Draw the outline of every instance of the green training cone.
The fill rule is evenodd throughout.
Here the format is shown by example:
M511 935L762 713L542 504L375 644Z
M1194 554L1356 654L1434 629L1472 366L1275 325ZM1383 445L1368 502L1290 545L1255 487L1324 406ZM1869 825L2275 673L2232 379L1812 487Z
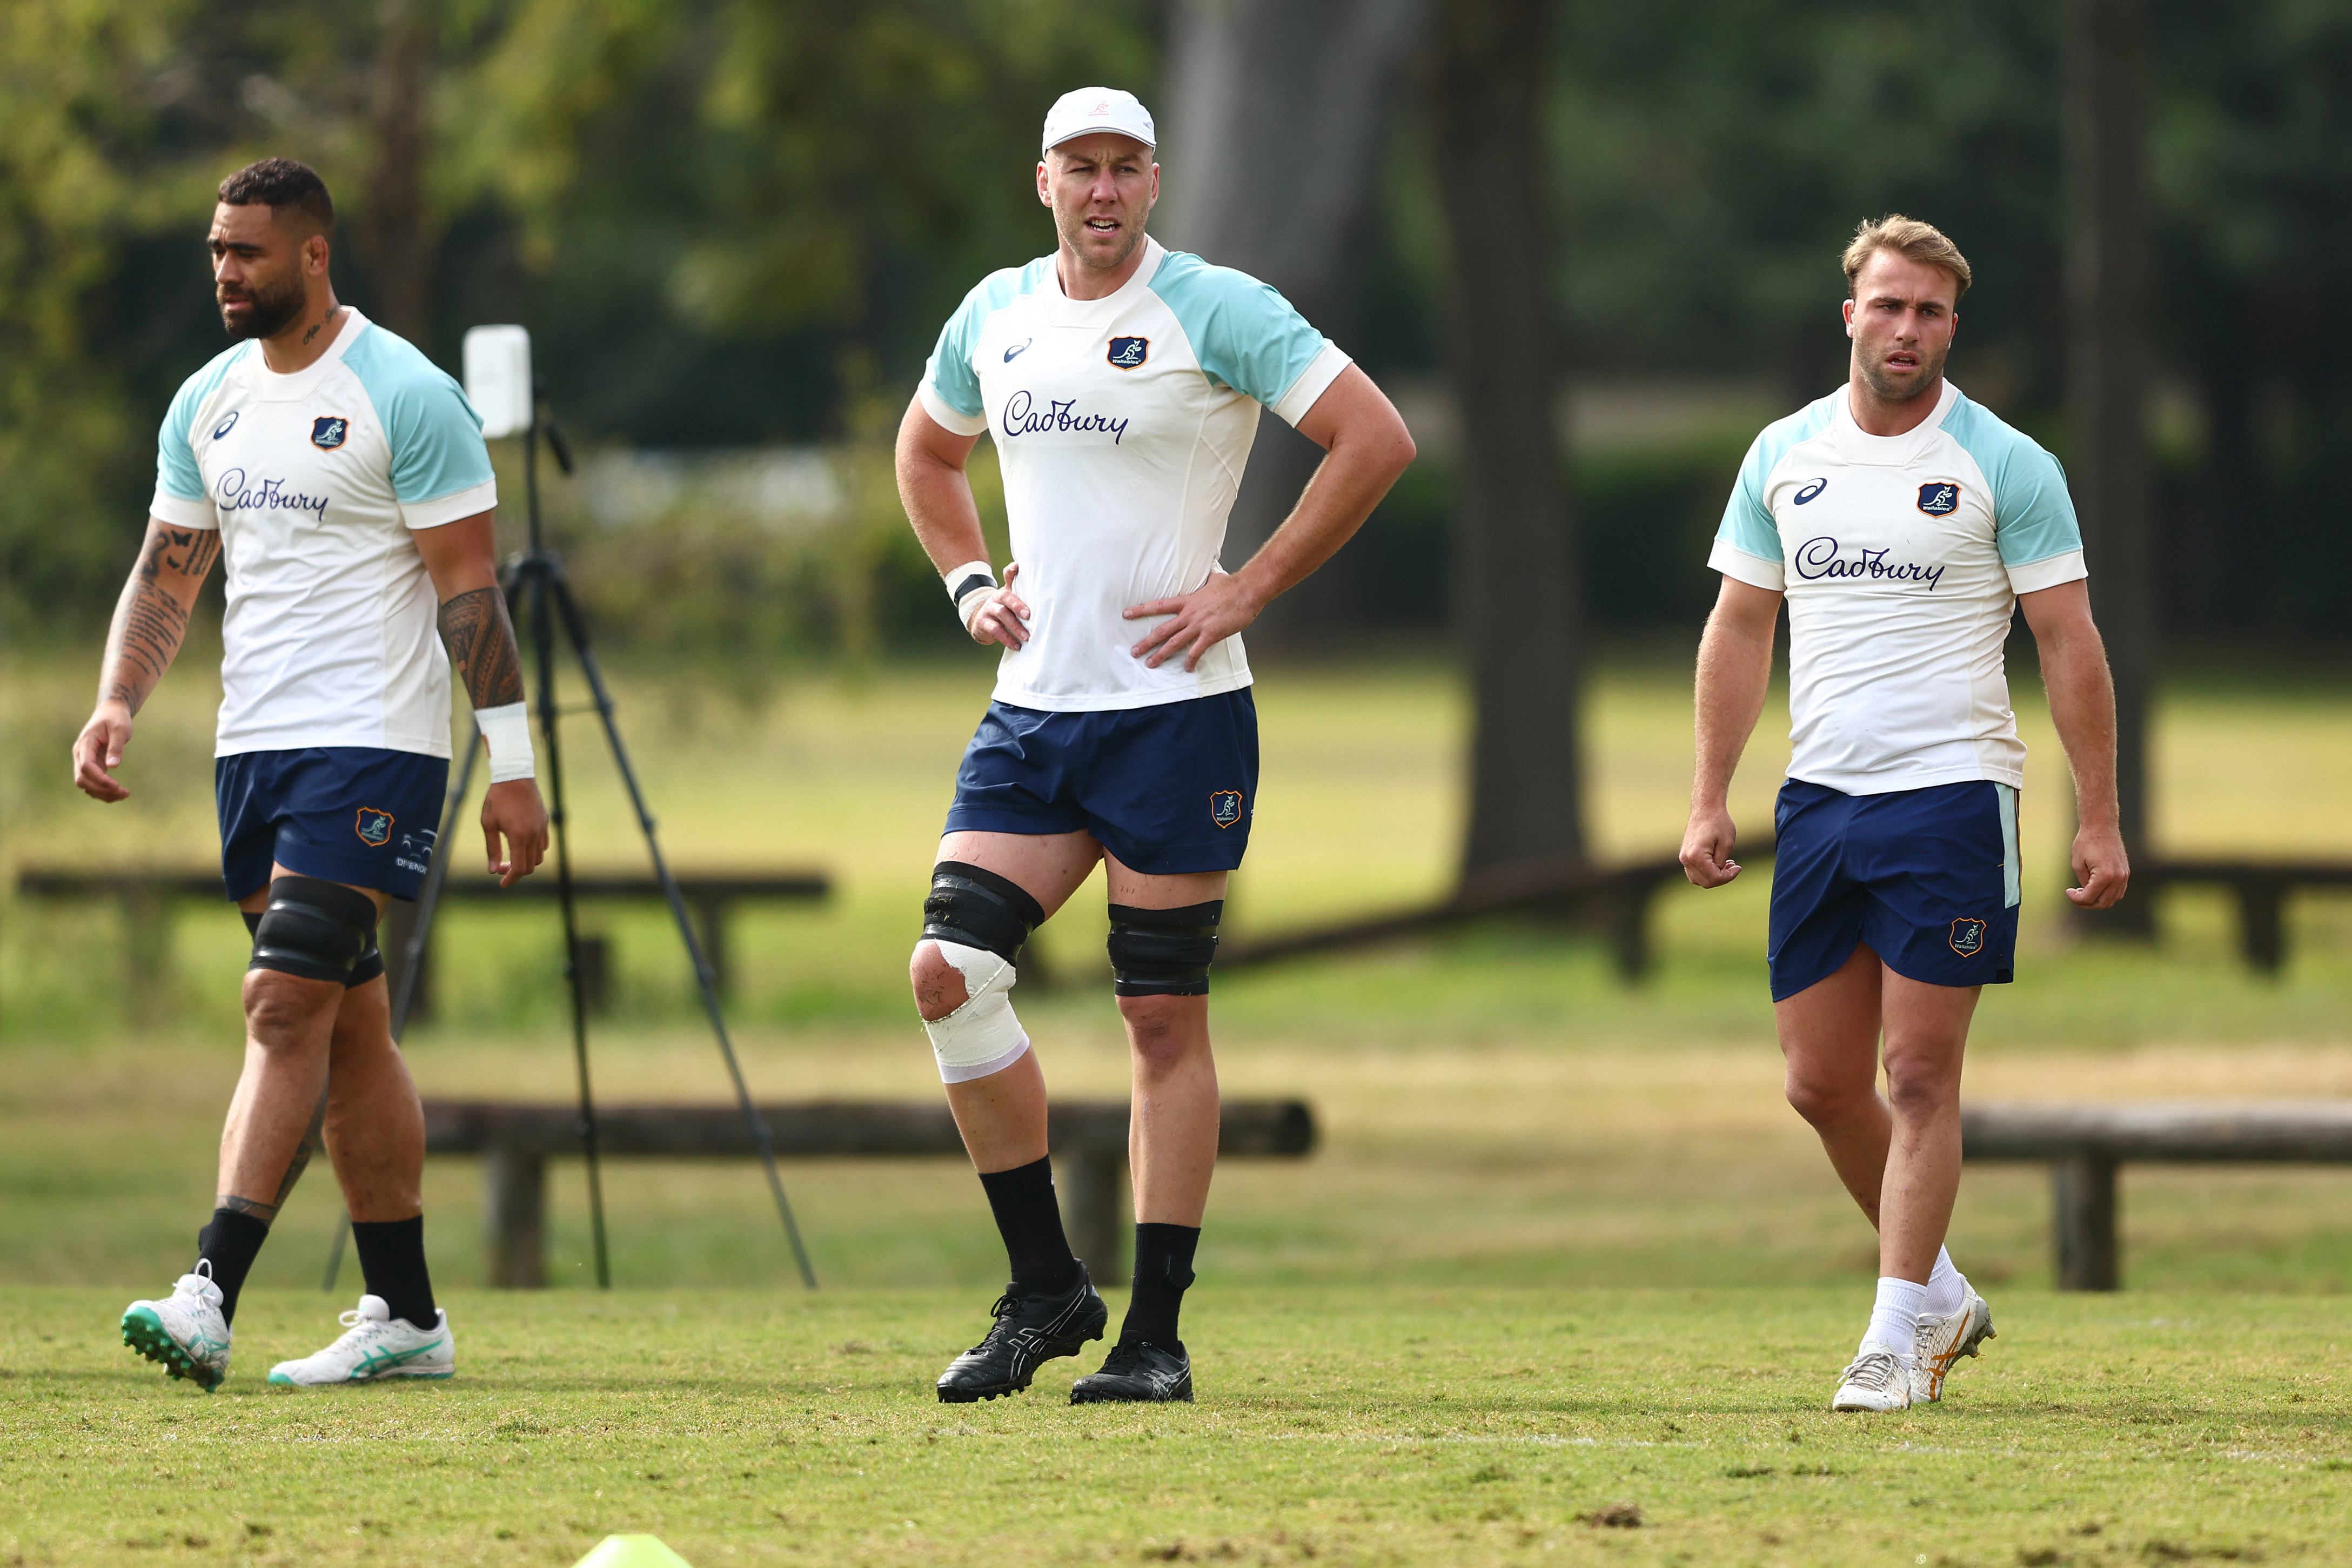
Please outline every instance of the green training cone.
M686 1560L655 1536L648 1534L610 1535L578 1562L574 1568L692 1568Z

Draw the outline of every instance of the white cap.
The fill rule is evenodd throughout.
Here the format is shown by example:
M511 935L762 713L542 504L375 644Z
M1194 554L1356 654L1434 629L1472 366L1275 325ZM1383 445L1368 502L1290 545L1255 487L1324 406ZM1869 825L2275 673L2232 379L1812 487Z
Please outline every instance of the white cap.
M1107 131L1128 136L1150 147L1156 147L1156 132L1151 115L1135 96L1124 90L1090 86L1064 94L1050 109L1044 122L1043 151L1047 151L1075 137Z

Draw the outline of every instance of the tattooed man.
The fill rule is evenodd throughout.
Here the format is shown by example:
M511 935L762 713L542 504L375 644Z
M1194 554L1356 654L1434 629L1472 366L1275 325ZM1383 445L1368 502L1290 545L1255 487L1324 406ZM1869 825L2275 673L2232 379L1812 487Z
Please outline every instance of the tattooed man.
M496 581L491 529L496 488L478 418L455 383L413 346L337 302L329 277L333 206L320 176L300 163L268 158L223 182L209 237L219 310L235 345L184 384L163 421L149 530L109 634L96 709L74 746L76 784L101 803L129 796L116 774L133 735L133 718L175 657L211 564L226 555L223 680L215 768L225 885L254 936L244 995L248 1043L221 1144L215 1206L194 1266L165 1300L135 1301L121 1319L128 1345L209 1390L226 1376L239 1289L315 1136L323 1138L351 1215L367 1292L327 1349L273 1368L270 1383L299 1385L452 1374L455 1355L446 1314L436 1308L422 1244L423 1117L415 1088L390 1035L388 995L374 928L390 898L414 899L432 854L449 760L449 664L456 662L490 751L492 781L481 816L492 873L509 885L540 862L548 820L534 782L517 646Z

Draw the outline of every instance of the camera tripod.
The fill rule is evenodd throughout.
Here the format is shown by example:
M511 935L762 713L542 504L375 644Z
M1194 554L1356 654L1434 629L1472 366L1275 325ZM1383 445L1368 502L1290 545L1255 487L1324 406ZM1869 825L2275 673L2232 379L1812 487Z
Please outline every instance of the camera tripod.
M814 1290L817 1282L777 1169L771 1131L751 1098L719 1003L716 976L658 841L656 825L618 727L613 702L560 559L543 542L537 469L538 444L543 436L562 471L572 472L572 457L558 427L541 414L542 389L534 384L530 426L523 432L530 549L508 563L501 584L514 625L527 629L538 680L535 703L542 734L537 770L546 787L563 937L579 1105L579 1130L587 1174L598 1287L611 1288L594 1100L587 1047L587 1001L568 837L557 689L555 645L558 625L593 694L593 705L633 807L649 858L694 971L704 1010L762 1165L773 1201L804 1287ZM484 743L474 734L447 799L391 1007L391 1034L398 1041L408 1019L463 808ZM332 1290L350 1223L346 1215L336 1238L326 1275L326 1289Z

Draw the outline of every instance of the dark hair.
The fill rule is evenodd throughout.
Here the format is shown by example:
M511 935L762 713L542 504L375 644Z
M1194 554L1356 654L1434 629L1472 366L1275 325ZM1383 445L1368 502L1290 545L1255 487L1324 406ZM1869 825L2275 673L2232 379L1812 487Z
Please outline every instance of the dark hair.
M335 219L332 200L320 176L308 165L290 159L272 156L249 164L226 178L217 189L220 202L235 205L265 205L271 208L274 220L287 208L296 209L321 234L331 236Z

